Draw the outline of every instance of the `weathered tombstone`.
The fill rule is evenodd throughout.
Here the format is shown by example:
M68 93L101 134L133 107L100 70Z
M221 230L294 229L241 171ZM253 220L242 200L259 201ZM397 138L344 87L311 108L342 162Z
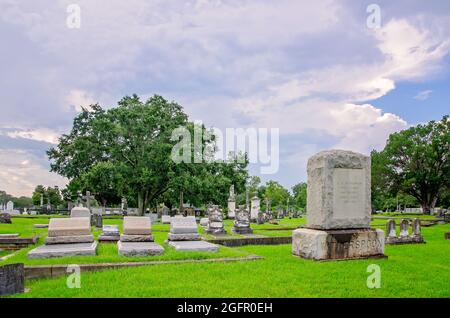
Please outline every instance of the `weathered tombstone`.
M120 233L118 225L103 225L102 229L102 233L98 238L99 241L104 242L116 242L120 240Z
M25 292L24 281L24 276L25 278L24 269L24 263L19 263L17 264L11 264L0 266L0 296L7 296Z
M212 207L211 205L210 211L208 214L208 221L209 219L207 231L204 231L208 234L218 235L222 234L226 234L226 232L224 228L223 217L222 211L221 211L217 205L213 205Z
M399 238L401 239L406 238L404 239L408 238L409 234L408 232L409 224L408 220L404 219L402 219L400 223L400 231Z
M91 256L96 255L97 243L91 233L90 218L82 217L76 218L52 218L49 223L48 230L48 236L45 240L45 245L40 246L28 252L27 256L31 259L57 257L80 256Z
M119 255L126 256L147 256L160 255L164 253L164 249L158 244L154 243L154 241L151 230L151 222L150 218L145 216L141 217L132 216L124 217L123 226L123 233L120 237L120 241L118 243L118 249Z
M251 234L254 232L253 231L250 226L250 215L248 211L244 205L240 205L238 210L236 214L236 216L232 232L238 234Z
M257 224L264 224L265 222L265 217L263 212L259 212L258 215L257 220Z
M416 218L412 220L412 230L411 237L414 242L418 242L419 243L423 242L423 237L421 233L421 228L420 219Z
M339 150L319 152L308 160L307 216L307 226L293 231L292 248L292 253L298 256L317 260L334 259L352 259L384 256L384 231L370 228L371 200L371 161L369 157L354 152Z
M228 218L233 219L235 218L236 200L236 197L234 191L234 186L233 184L230 188L230 191L228 201Z
M251 211L250 215L251 221L256 221L258 217L258 214L260 210L260 200L256 195L252 198L251 203Z
M450 232L446 232L444 237L445 237L446 240L450 240Z
M396 224L394 219L389 219L386 225L386 232L387 234L386 239L386 243L389 243L394 242L397 240L396 229Z
M11 215L7 213L0 213L0 224L12 224L11 217Z

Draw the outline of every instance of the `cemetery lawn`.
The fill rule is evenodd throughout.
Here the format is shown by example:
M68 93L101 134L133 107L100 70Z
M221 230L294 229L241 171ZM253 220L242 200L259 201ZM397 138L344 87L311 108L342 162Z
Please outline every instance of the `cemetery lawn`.
M291 245L253 246L245 246L234 248L221 248L220 253L211 253L212 257L236 253L240 255L256 254L265 258L261 260L225 263L221 262L202 263L168 264L125 268L83 273L81 279L81 289L68 289L66 283L66 277L25 281L30 291L16 297L188 297L224 297L228 298L239 297L251 298L308 297L450 297L450 241L444 239L444 233L450 231L450 224L421 228L427 244L419 244L386 246L385 253L390 258L364 260L319 262L302 259L291 255ZM381 289L369 289L366 284L369 274L366 267L371 264L378 264L381 270ZM105 256L116 257L115 245L100 245L98 258ZM153 232L159 242L166 237L167 225L154 224ZM295 225L299 220L284 219L279 226ZM384 229L386 220L374 220L374 226ZM166 255L172 258L179 257L170 251L166 248ZM20 258L12 257L15 261L25 261L23 254ZM261 228L272 228L278 226L267 224ZM86 263L87 257L82 257L78 263ZM117 220L107 220L107 224ZM288 230L282 232L292 233Z

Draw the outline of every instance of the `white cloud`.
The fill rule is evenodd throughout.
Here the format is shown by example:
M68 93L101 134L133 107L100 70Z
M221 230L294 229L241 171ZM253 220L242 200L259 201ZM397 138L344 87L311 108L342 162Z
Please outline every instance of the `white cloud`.
M9 137L14 138L21 138L33 140L37 141L41 141L53 144L57 144L59 138L62 133L46 128L39 128L35 129L25 129L9 131L4 132L3 134ZM14 129L16 128L11 128Z
M88 106L95 104L96 102L92 95L91 96L88 92L78 89L75 89L71 90L66 98L66 102L69 110L79 112L84 108L89 110L91 108Z
M11 149L7 150L0 150L0 181L1 189L6 191L10 194L17 196L31 196L32 193L36 185L41 184L48 186L52 186L56 185L62 188L66 185L67 180L55 174L50 172L45 168L38 164L39 158L26 151L19 149Z
M414 99L421 101L423 101L427 100L433 91L431 90L423 90L425 91L420 91L415 97L414 95Z

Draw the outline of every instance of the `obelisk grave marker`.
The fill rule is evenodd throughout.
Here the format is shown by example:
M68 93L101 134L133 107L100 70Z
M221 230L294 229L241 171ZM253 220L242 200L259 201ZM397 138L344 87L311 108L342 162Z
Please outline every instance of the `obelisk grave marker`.
M351 151L335 150L321 152L308 159L307 218L307 227L293 231L293 254L306 258L310 258L318 260L327 259L342 259L363 258L375 256L384 256L384 231L370 228L371 212L371 158Z

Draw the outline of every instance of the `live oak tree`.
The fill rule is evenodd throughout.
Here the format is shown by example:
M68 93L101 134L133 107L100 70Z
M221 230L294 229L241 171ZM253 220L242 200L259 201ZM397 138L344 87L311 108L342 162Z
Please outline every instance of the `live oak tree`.
M129 189L137 196L138 207L141 214L150 201L167 190L170 178L174 172L176 164L171 160L171 150L175 143L171 138L172 131L178 127L187 125L188 120L187 116L183 111L181 106L173 102L169 102L162 97L155 95L143 103L137 95L125 97L118 103L118 107L105 110L98 105L91 105L90 110L85 109L75 118L72 131L68 134L61 137L57 146L49 150L48 154L51 161L51 170L70 179L80 179L85 180L101 178L103 183L108 183L113 180L120 180L120 184L114 184L119 196ZM97 196L104 197L112 190L109 186L96 189Z
M444 116L441 121L432 121L423 125L418 125L397 133L391 134L384 149L380 152L372 151L372 190L375 196L388 193L392 194L400 192L413 196L422 206L424 213L429 214L431 208L434 208L439 197L447 196L450 188L450 164L449 160L450 148L450 121L448 116Z
M226 179L228 168L223 167L216 169L214 164L186 162L175 162L172 157L172 151L179 141L172 136L173 132L181 127L192 133L195 125L189 121L181 106L173 102L169 102L157 94L143 103L137 95L125 97L118 103L118 107L105 110L97 104L83 110L74 120L73 127L70 133L61 137L57 146L48 151L48 155L51 160L51 170L72 180L69 184L72 190L89 190L95 194L97 200L103 204L107 202L114 203L122 196L134 196L141 215L151 202L156 203L167 193L171 199L184 192L192 200L201 193L209 190L217 192L235 181L241 169L236 169L231 178ZM200 147L195 148L188 156L194 157L196 151L214 148L214 140L200 138ZM206 129L202 126L201 130L203 134Z

